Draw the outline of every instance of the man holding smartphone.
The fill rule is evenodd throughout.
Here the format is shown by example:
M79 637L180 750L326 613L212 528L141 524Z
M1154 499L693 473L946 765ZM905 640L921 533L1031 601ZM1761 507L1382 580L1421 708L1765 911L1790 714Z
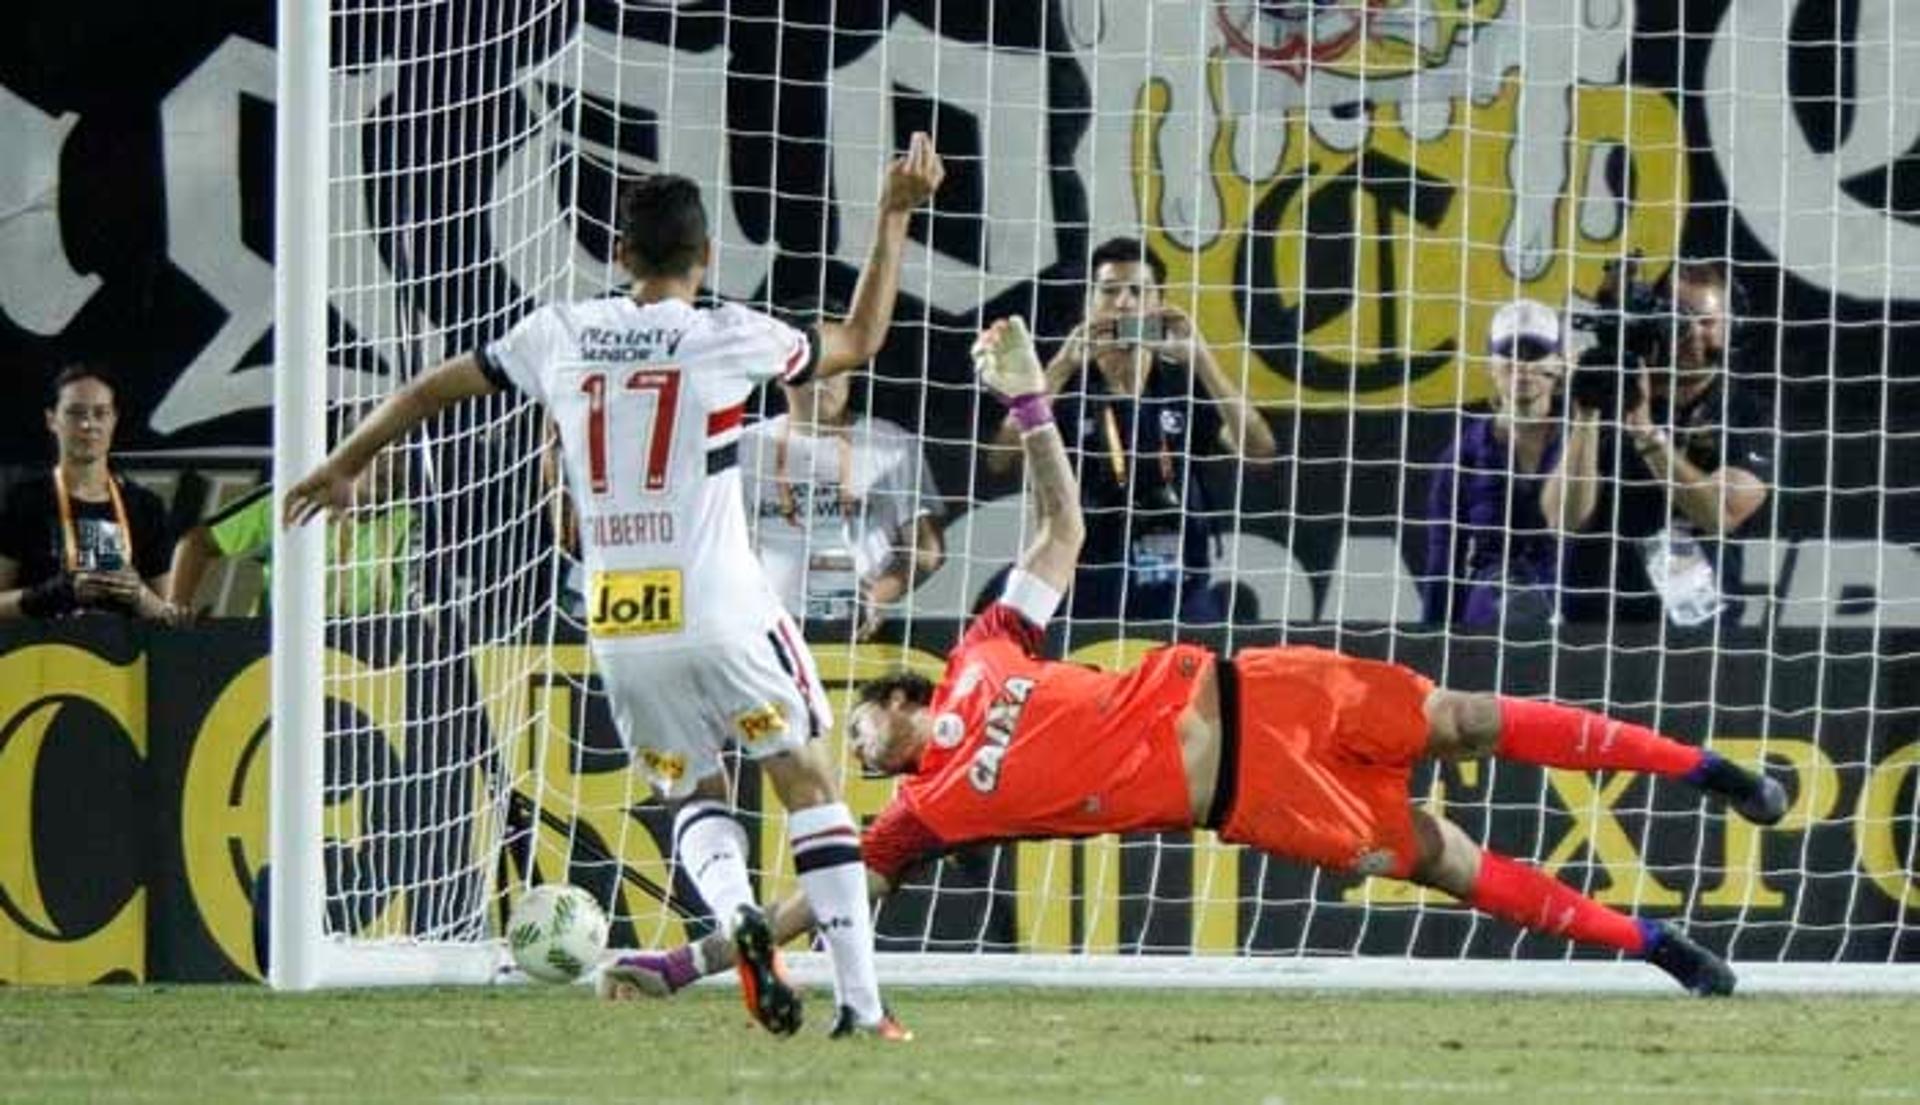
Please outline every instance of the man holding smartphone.
M1077 471L1088 536L1071 595L1072 618L1214 624L1229 613L1210 577L1215 538L1232 504L1210 502L1195 460L1230 457L1265 462L1276 453L1271 430L1201 339L1189 314L1163 301L1164 264L1136 238L1113 238L1092 251L1086 312L1047 365L1047 388L1058 396L1058 421ZM1009 421L1001 426L988 460L990 470L1009 471L1019 462L1018 430Z

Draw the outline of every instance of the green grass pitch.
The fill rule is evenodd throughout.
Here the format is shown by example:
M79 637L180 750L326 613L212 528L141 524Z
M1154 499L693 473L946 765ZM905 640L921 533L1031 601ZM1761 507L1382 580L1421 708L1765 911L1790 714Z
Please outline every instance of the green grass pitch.
M240 986L0 990L0 1102L481 1102L614 1101L667 1103L1056 1102L1296 1105L1325 1102L1920 1102L1920 998L1754 996L1710 1003L1686 998L1399 995L995 989L896 989L890 998L919 1038L906 1046L824 1040L827 996L816 995L801 1036L780 1041L750 1027L730 988L704 988L668 1003L602 1004L578 987L364 991L285 996Z

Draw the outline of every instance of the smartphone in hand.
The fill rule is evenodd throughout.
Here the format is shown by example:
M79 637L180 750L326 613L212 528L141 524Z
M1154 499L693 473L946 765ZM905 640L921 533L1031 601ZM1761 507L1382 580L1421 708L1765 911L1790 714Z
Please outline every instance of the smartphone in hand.
M1130 314L1116 317L1094 326L1092 333L1096 339L1123 345L1138 345L1159 343L1166 338L1165 318L1159 314L1150 315Z

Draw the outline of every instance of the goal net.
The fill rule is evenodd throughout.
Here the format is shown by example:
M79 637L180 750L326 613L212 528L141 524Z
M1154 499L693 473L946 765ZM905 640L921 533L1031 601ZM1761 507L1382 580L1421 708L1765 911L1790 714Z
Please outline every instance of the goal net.
M1760 976L1914 986L1920 810L1920 576L1913 511L1915 312L1920 276L1908 153L1920 128L1920 24L1894 4L1717 6L1500 0L784 4L779 19L717 3L508 0L491 5L335 4L322 21L282 20L278 479L304 471L332 434L413 373L494 338L539 303L619 292L612 217L620 183L661 168L700 180L715 233L712 294L806 317L847 299L872 234L880 168L913 130L932 131L950 172L931 214L915 215L889 347L852 385L850 424L820 432L865 459L895 426L909 443L888 502L782 469L775 507L747 506L757 542L797 549L809 641L842 714L857 681L905 663L930 673L1021 545L1021 476L992 447L999 412L972 387L965 349L983 320L1024 313L1050 357L1092 308L1095 249L1136 237L1163 274L1151 320L1111 329L1118 347L1190 324L1216 367L1155 361L1169 402L1117 403L1097 371L1063 387L1094 537L1080 591L1113 583L1105 605L1079 595L1049 645L1074 660L1119 665L1174 637L1234 648L1304 642L1408 663L1448 686L1559 698L1648 724L1779 776L1793 795L1784 823L1759 831L1675 784L1491 763L1422 767L1412 797L1614 907L1671 919ZM582 637L575 555L538 410L503 396L450 410L393 452L347 519L282 539L276 609L275 980L289 986L497 977L501 913L521 886L569 879L609 903L616 944L664 946L708 931L703 906L669 857L670 821L622 752ZM931 866L878 909L884 977L1112 980L1390 980L1613 980L1619 966L1394 881L1314 871L1190 833L976 847ZM1610 268L1634 258L1650 282L1686 261L1726 276L1727 353L1701 403L1681 384L1656 396L1687 466L1657 477L1635 466L1631 403L1600 400L1591 521L1580 538L1556 538L1538 504L1577 421L1565 392L1527 416L1488 356L1501 307L1523 297L1553 308L1568 361L1589 342ZM926 520L942 540L897 601L864 604L849 584L879 515ZM736 782L763 899L794 887L781 810L747 769ZM857 814L878 812L892 784L862 777L837 733L829 737ZM749 407L768 432L807 437L773 388ZM1236 395L1257 407L1267 435L1232 433ZM1710 512L1739 525L1718 539L1692 519ZM1668 345L1683 326L1653 306ZM1718 466L1753 476L1692 483Z

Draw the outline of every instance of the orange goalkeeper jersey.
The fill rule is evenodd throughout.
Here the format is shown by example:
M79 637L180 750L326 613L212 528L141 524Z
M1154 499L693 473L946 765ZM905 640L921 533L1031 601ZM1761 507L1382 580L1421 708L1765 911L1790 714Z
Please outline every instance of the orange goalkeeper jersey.
M1129 671L1115 672L1037 657L1041 631L1010 606L998 602L978 616L953 651L931 702L932 737L915 772L903 780L892 803L868 829L864 849L869 867L892 880L919 858L965 843L1002 838L1077 837L1106 833L1184 828L1191 824L1190 798L1176 723L1214 654L1199 646L1173 645L1153 650Z

